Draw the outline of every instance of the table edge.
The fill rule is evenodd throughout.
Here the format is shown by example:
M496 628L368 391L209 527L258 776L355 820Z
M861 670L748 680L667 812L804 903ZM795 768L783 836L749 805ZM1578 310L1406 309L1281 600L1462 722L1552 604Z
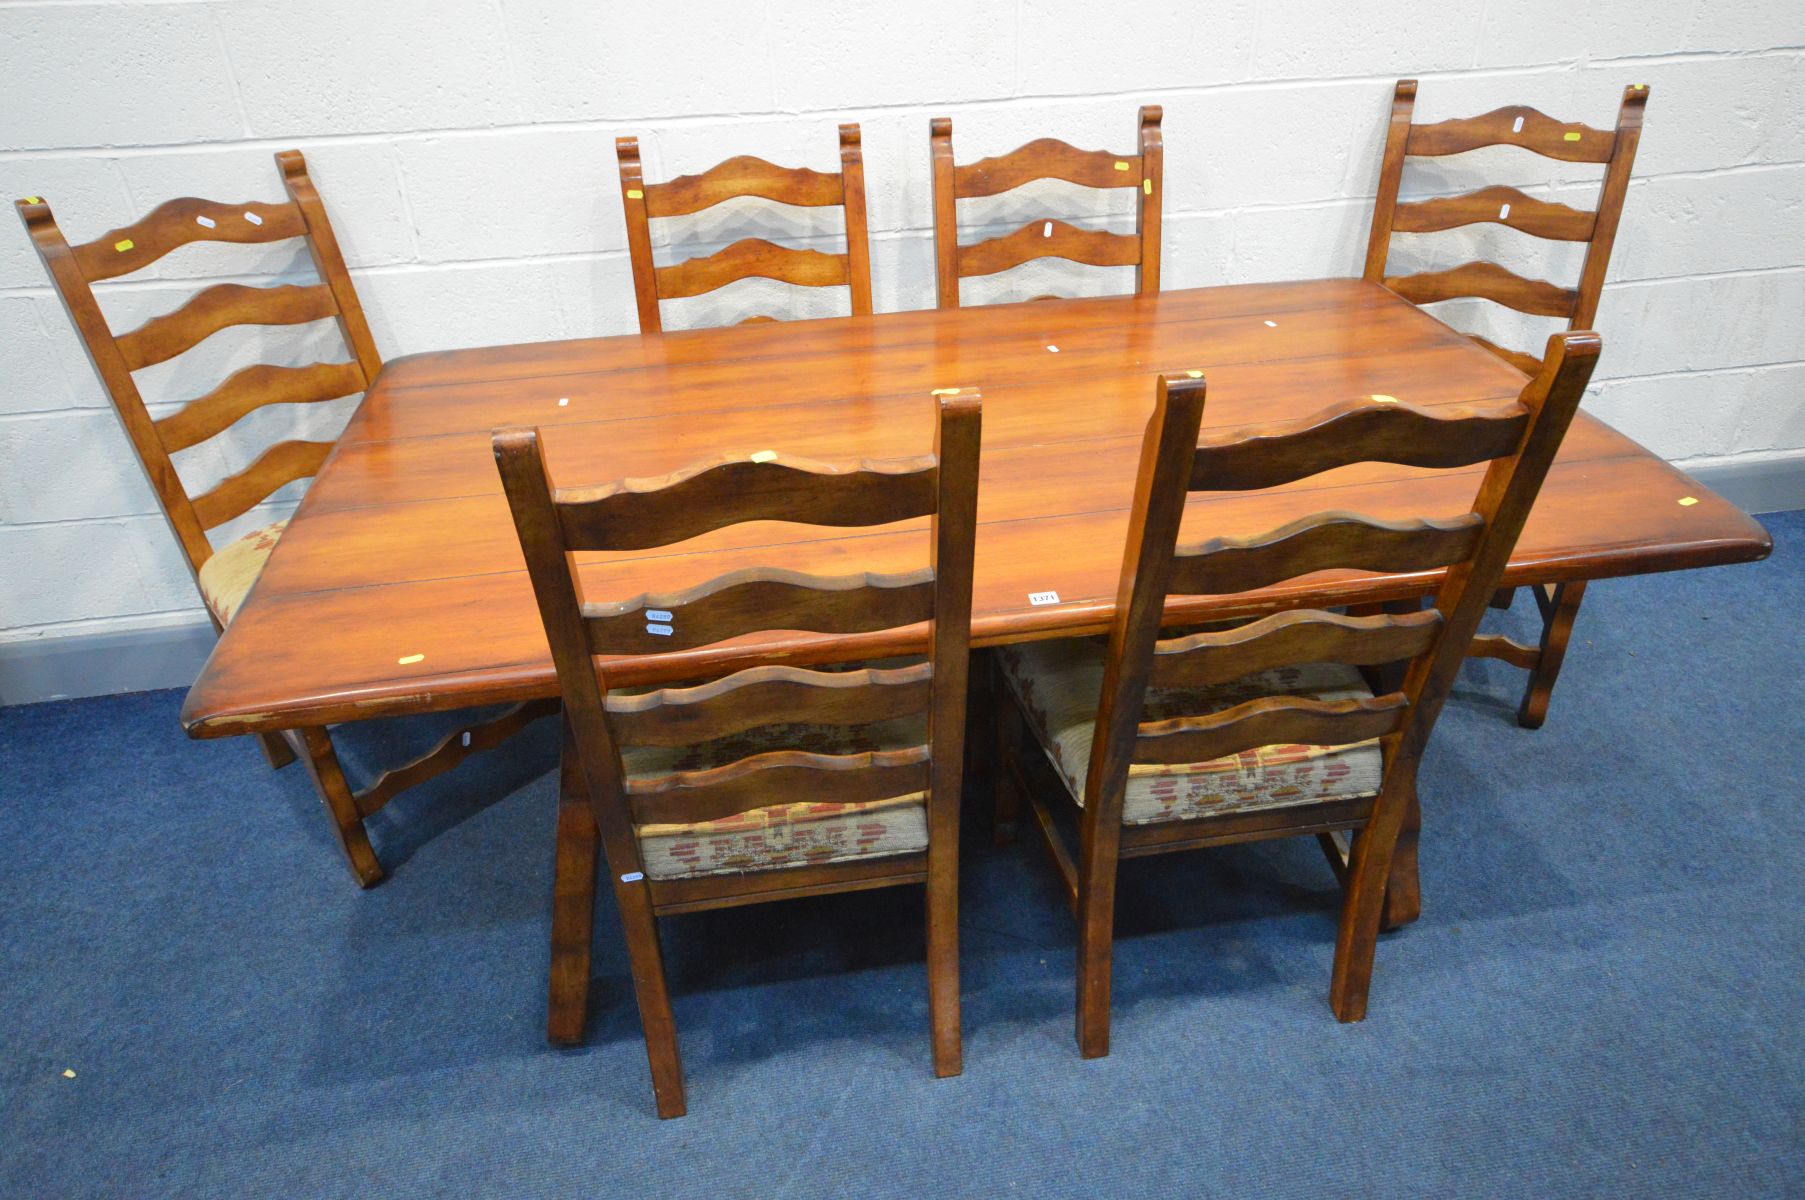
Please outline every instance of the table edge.
M189 737L202 740L556 697L557 682L549 660L542 664L519 664L417 681L400 681L307 697L249 711L212 707L197 702L197 689L190 688L179 717ZM1773 552L1772 535L1752 516L1745 513L1746 535L1658 548L1627 546L1575 555L1511 563L1500 582L1505 587L1597 580L1761 561ZM1427 571L1404 575L1369 576L1286 589L1267 589L1242 604L1222 604L1218 598L1179 597L1167 604L1167 622L1248 616L1305 603L1296 593L1308 593L1311 603L1328 606L1402 599L1431 593L1442 571ZM1112 603L1097 601L973 622L973 648L1058 637L1089 636L1107 632ZM713 670L780 657L793 662L810 662L808 646L826 642L826 637L801 635L723 654L713 647L653 660L657 665L642 673L629 670L615 674L617 687L685 678L680 668L707 662ZM834 640L834 644L872 657L910 652L922 638L905 629Z

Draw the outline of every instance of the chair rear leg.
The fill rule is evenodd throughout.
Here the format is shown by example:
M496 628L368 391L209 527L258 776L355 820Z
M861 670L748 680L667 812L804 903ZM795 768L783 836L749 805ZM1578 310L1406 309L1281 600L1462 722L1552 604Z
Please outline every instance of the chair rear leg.
M547 1036L553 1044L576 1045L582 1042L586 1025L596 891L599 832L567 726L560 767L560 799L557 819L550 957Z
M1105 1057L1109 1052L1112 975L1114 904L1118 864L1119 830L1093 830L1088 820L1080 856L1077 914L1079 929L1077 985L1078 996L1077 1035L1083 1058Z
M648 1056L658 1116L665 1119L683 1116L687 1110L679 1052L657 928L647 886L643 880L624 883L616 879L614 887L623 927Z
M942 1078L956 1076L962 1073L961 992L959 965L957 828L931 840L926 891L929 994L935 1076Z
M1585 590L1584 581L1554 585L1550 591L1537 593L1543 616L1543 627L1538 658L1532 670L1518 714L1518 723L1522 728L1537 729L1544 724L1553 688L1559 674Z
M1414 783L1400 780L1391 783L1392 791L1380 793L1371 818L1354 842L1335 952L1330 997L1331 1006L1340 1022L1362 1021L1365 1017L1378 934L1386 905L1394 853L1413 800Z
M256 736L260 747L270 767L278 770L294 762L296 758L294 749L281 734L261 734Z
M364 888L372 887L386 876L370 844L355 797L346 780L328 732L322 727L310 727L298 731L305 753L303 760L333 823L334 831L355 880Z

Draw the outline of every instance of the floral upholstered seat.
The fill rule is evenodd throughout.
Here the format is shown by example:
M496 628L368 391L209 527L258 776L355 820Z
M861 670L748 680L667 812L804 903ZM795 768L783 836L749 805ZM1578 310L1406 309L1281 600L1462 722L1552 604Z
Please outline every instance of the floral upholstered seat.
M874 858L925 851L929 842L923 792L863 803L823 804L799 796L796 801L706 822L636 826L644 869L650 878L670 879ZM800 750L822 754L847 755L917 746L927 742L925 717L851 727L772 725L691 747L624 747L621 757L628 781L680 771L704 770L767 751Z
M1136 825L1377 794L1382 774L1381 752L1375 740L1342 747L1271 745L1196 765L1134 764L1130 769L1124 801L1124 824ZM1018 698L1035 737L1073 797L1082 805L1104 668L1105 646L1102 638L1048 640L1007 647L1000 652L1005 677ZM1335 663L1272 669L1230 683L1200 688L1148 689L1142 721L1207 715L1262 696L1290 695L1335 700L1370 697L1372 693L1355 668Z
M229 624L239 609L288 523L286 519L251 531L215 551L200 568L197 575L203 599L222 627Z

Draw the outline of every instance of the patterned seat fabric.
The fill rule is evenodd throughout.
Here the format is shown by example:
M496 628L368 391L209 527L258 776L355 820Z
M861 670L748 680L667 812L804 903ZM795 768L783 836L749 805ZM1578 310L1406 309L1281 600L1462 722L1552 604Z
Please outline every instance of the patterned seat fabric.
M1383 761L1377 740L1339 747L1276 745L1260 747L1235 756L1196 764L1134 764L1130 769L1124 801L1124 824L1144 824L1377 794ZM1075 800L1082 803L1104 670L1105 642L1099 638L1040 641L1002 648L1000 655L1005 675L1045 753ZM1149 689L1142 721L1207 715L1262 696L1290 695L1330 700L1370 697L1372 693L1356 669L1336 663L1267 670L1230 683L1200 688Z
M199 569L198 580L203 600L222 627L230 623L257 578L288 522L283 520L251 531L215 551Z
M811 803L805 799L706 822L636 826L644 868L650 878L671 879L875 858L924 851L928 844L925 793L917 792L871 802L848 804ZM841 755L919 746L927 741L925 717L918 717L854 727L771 725L693 747L623 747L625 774L633 779L725 765L749 755L785 749Z

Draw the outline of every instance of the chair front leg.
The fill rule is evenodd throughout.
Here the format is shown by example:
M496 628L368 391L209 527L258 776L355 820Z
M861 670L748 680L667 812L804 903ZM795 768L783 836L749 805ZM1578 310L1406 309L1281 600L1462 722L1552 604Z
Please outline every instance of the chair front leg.
M1553 688L1558 678L1585 590L1584 580L1556 585L1547 590L1536 588L1536 597L1542 612L1543 626L1538 656L1532 670L1518 714L1518 723L1522 728L1537 729L1544 724Z
M370 844L355 797L346 780L328 732L322 727L310 727L298 731L302 759L332 820L335 834L355 880L364 888L372 887L386 876Z

